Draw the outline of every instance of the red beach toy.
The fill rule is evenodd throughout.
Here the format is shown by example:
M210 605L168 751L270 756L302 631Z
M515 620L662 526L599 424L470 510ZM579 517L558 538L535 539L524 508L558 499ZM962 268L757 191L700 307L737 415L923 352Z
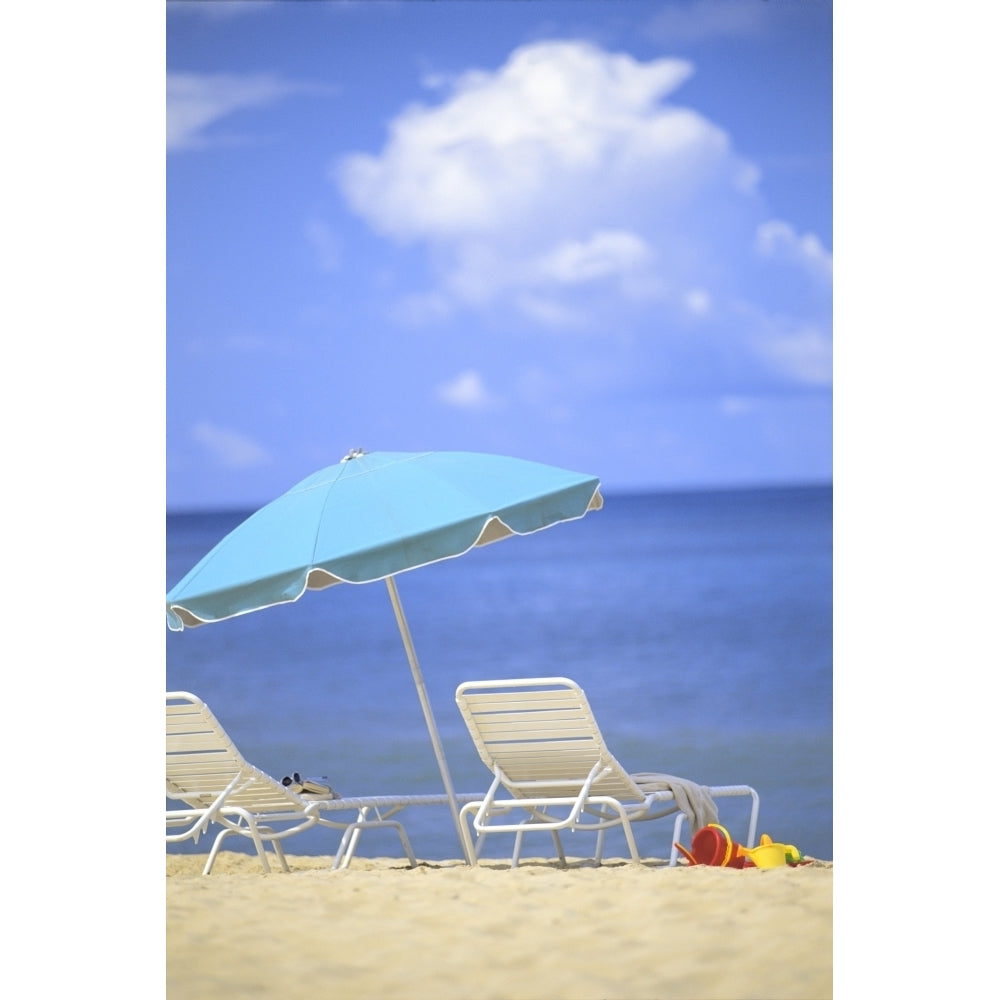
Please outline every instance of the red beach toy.
M727 830L719 824L709 824L696 832L692 840L691 851L689 852L679 844L675 845L691 863L743 869L746 865L747 860L743 846L733 841Z

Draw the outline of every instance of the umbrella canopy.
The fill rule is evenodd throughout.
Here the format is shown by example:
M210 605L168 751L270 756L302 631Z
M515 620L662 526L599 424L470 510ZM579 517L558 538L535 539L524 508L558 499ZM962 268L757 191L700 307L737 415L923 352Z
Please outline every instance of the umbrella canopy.
M560 522L579 518L603 505L597 478L529 461L493 455L459 452L390 453L353 451L339 463L317 471L248 518L207 553L166 595L167 625L177 631L297 600L308 590L319 590L340 583L386 582L456 824L460 824L457 804L421 673L393 577L398 573L463 554L473 548L517 534L528 534Z
M578 518L602 505L598 479L537 463L492 455L453 452L354 454L313 474L258 511L224 538L167 593L167 624L174 631L299 599L306 590L321 589L340 582L366 583L462 554L472 548L515 534L528 534L561 521Z

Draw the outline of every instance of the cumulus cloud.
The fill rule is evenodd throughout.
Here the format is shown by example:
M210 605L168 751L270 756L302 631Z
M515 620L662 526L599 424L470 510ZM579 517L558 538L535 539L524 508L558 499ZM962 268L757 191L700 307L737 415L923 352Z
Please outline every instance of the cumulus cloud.
M770 220L758 226L756 236L755 247L758 253L765 257L792 263L802 268L817 278L827 281L832 280L832 257L814 234L798 235L790 225L780 220Z
M488 390L480 373L472 369L460 373L448 382L438 386L436 392L437 398L448 405L459 409L470 410L482 410L495 408L502 402Z
M574 194L595 187L603 171L634 171L664 151L693 157L701 144L712 139L707 124L693 114L662 109L657 102L690 75L691 67L681 60L663 59L643 64L626 55L610 55L582 42L546 42L519 48L496 74L472 71L454 80L451 98L438 107L412 106L394 121L388 143L380 156L356 154L340 165L340 179L351 204L383 232L402 238L436 238L508 228L554 194L550 185L555 176L573 182Z
M551 41L520 47L497 72L471 71L449 81L442 104L409 106L392 122L386 143L380 154L356 153L336 163L333 175L351 206L380 233L403 243L422 242L433 248L442 290L464 304L486 305L502 293L513 293L510 301L537 302L547 294L617 277L619 292L633 294L659 287L648 275L657 255L656 241L680 219L693 216L706 191L745 195L753 170L731 153L726 134L698 113L665 102L693 71L687 61L665 58L643 62L578 41Z
M302 86L284 81L270 74L255 74L249 75L184 73L172 72L167 74L166 140L168 152L202 148L211 143L206 133L214 124L236 112L250 108L267 106L303 88Z
M229 468L247 468L266 464L271 460L266 450L249 438L235 431L207 422L200 422L192 428L192 437L223 465Z

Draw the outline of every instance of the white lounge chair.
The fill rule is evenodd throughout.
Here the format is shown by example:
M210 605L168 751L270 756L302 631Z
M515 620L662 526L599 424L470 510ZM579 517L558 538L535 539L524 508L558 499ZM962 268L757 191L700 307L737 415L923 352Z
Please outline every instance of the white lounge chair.
M233 833L252 839L265 872L271 871L264 845L270 844L283 870L289 871L281 840L317 825L341 831L342 835L332 868L346 868L352 860L362 830L378 828L395 828L411 868L417 863L403 824L390 818L408 805L448 805L447 795L334 797L336 793L298 793L245 760L208 707L200 698L187 692L166 692L166 797L185 803L185 808L166 810L166 842L196 841L215 824L219 828L202 874L210 874L223 841ZM457 796L462 803L478 796L470 794ZM333 819L330 813L347 813L340 819Z
M746 844L753 844L759 808L758 793L748 785L713 786L705 788L669 775L646 773L631 776L608 750L582 688L565 677L465 682L458 687L455 698L480 756L495 778L486 795L464 805L459 816L468 855L477 860L487 834L515 833L512 867L518 864L524 832L551 832L561 862L566 860L559 835L560 830L597 831L596 861L601 862L605 830L621 826L633 861L641 861L631 824L675 814L669 864L676 866L682 826L691 807L686 800L692 793L704 797L749 796L752 803ZM478 836L474 847L471 832ZM714 800L707 803L714 812Z

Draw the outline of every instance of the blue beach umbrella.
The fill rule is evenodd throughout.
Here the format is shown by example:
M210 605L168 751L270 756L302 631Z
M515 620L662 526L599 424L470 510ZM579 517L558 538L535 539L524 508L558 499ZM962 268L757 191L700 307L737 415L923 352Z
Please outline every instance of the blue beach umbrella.
M298 600L307 590L321 590L339 583L362 583L385 580L457 829L461 830L458 805L424 682L394 579L395 574L466 553L475 547L579 518L603 505L597 478L515 458L462 452L385 453L354 450L337 464L319 470L249 517L208 552L166 595L167 625L177 631Z

